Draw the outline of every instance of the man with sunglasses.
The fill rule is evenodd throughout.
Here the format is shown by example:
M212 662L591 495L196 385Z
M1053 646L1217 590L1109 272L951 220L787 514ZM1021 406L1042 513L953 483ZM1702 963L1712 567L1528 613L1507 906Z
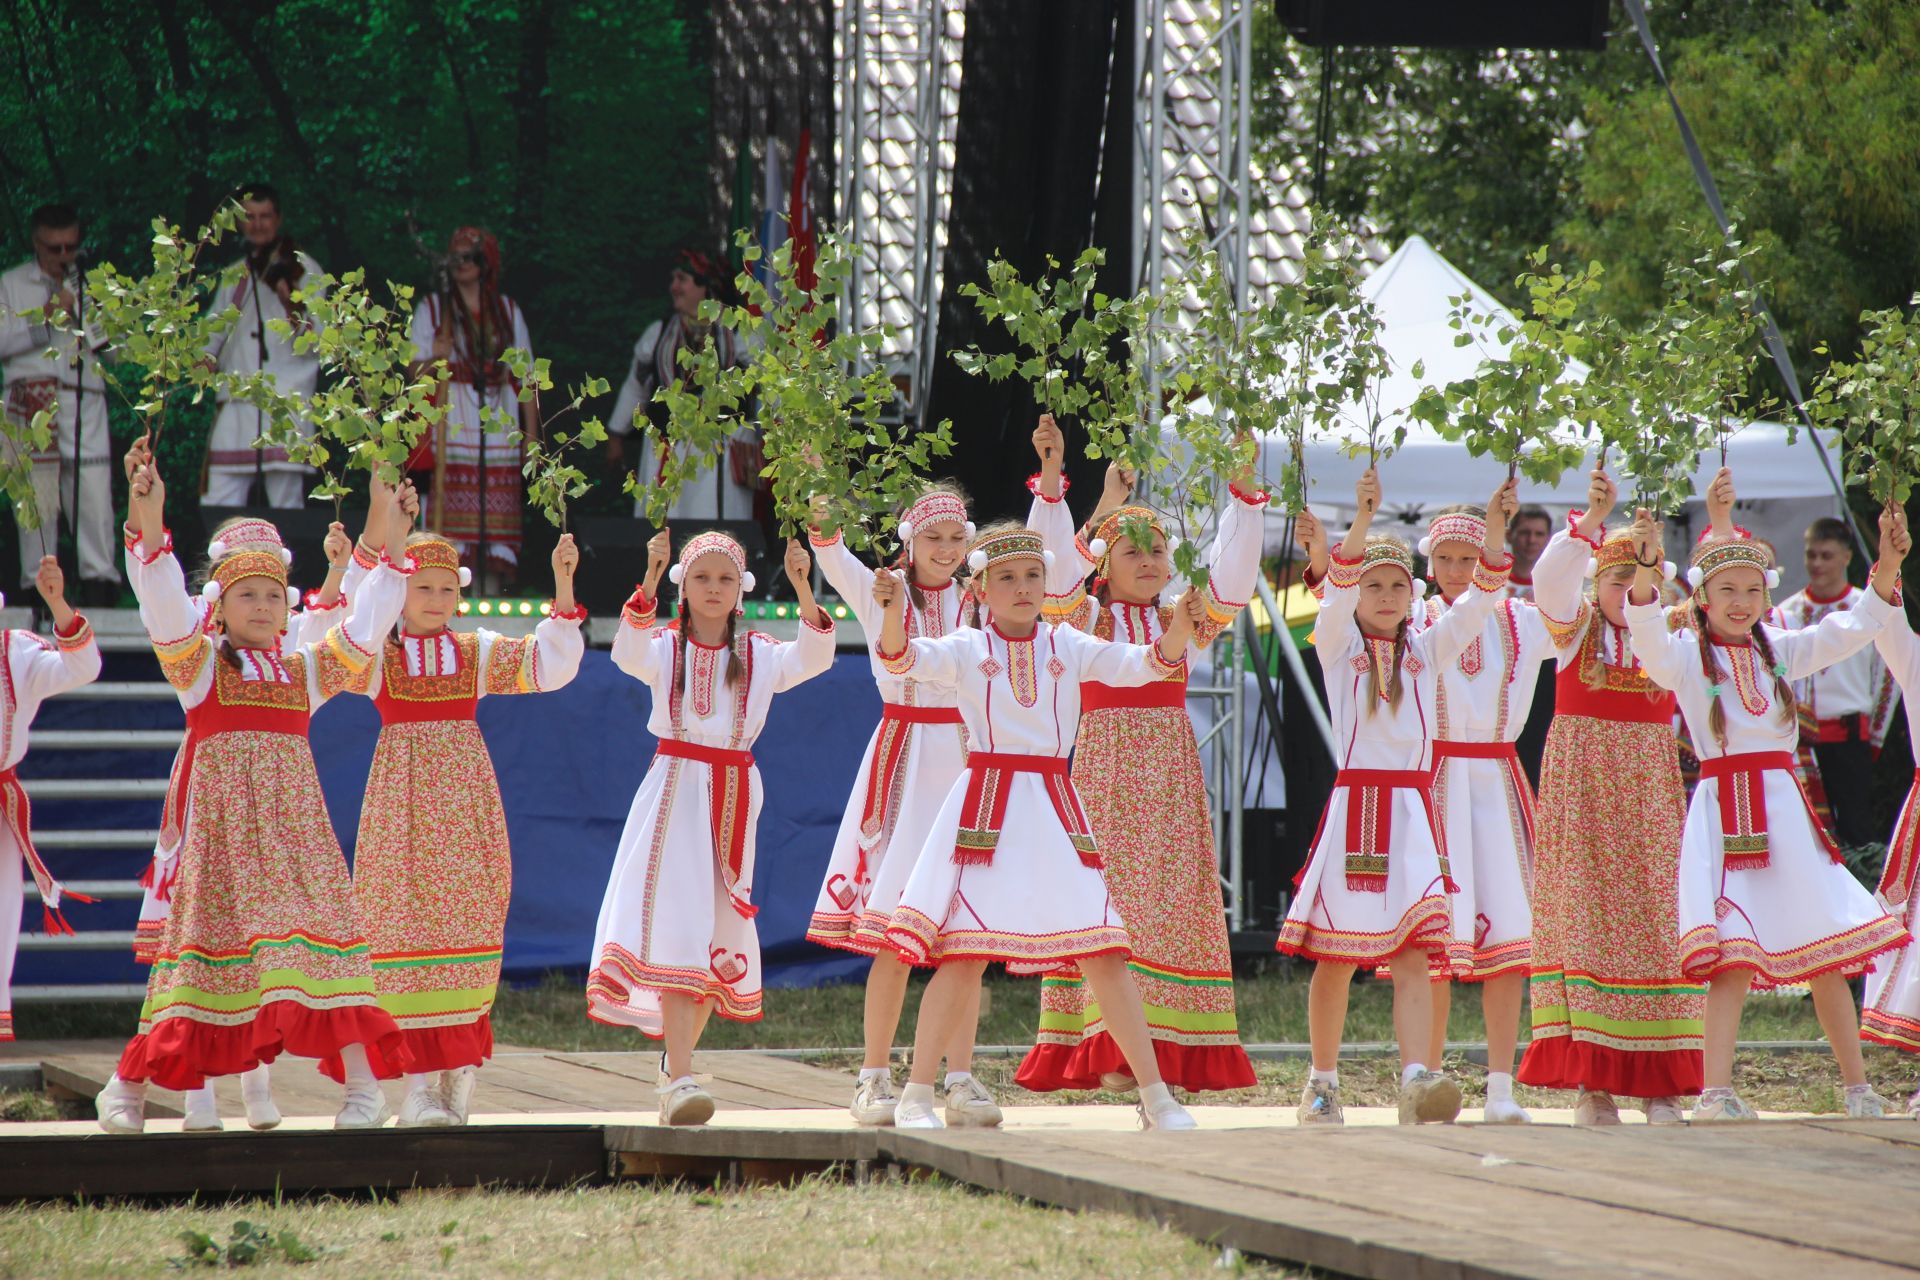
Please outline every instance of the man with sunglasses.
M305 306L293 297L295 290L312 290L321 272L318 264L283 233L279 194L270 184L252 183L238 189L245 216L246 270L219 302L222 310L239 310L237 321L214 339L207 356L224 372L245 375L264 370L272 374L282 394L310 397L318 387L318 357L295 352L294 339L307 322ZM265 504L276 509L304 506L307 468L291 460L280 446L255 447L268 426L264 411L222 395L209 441L202 501L209 507L239 507ZM274 320L288 321L293 330L283 336L270 327Z
M13 423L25 427L41 408L55 408L52 441L31 456L39 528L20 527L21 584L32 585L44 554L55 554L63 512L76 536L82 604L112 604L119 596L119 577L115 562L107 405L97 355L105 346L84 295L78 263L83 228L75 208L61 203L37 207L29 218L33 258L0 276L0 371L4 372L5 413Z

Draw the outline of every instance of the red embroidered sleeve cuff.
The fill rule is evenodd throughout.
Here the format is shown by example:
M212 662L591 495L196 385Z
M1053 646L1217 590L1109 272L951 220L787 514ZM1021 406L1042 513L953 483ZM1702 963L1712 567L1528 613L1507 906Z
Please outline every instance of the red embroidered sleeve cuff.
M1040 487L1042 478L1040 473L1036 473L1027 479L1026 486L1033 495L1048 503L1056 503L1063 500L1070 488L1070 481L1064 474L1059 477L1059 485L1060 491L1058 496L1050 496L1042 492Z
M842 541L842 531L836 530L830 534L825 533L809 528L808 540L813 547L827 547L835 545Z
M1595 538L1590 538L1581 533L1578 523L1585 517L1586 511L1577 509L1569 512L1567 519L1567 529L1569 536L1588 545L1597 552L1606 538L1604 523Z
M1316 600L1324 599L1326 576L1315 574L1309 565L1301 570L1301 583Z
M1188 669L1186 653L1184 649L1181 656L1176 662L1168 662L1162 653L1159 644L1148 645L1148 664L1161 678L1168 679L1184 677Z
M1736 524L1733 527L1735 538L1750 539L1754 536L1750 530ZM1714 534L1710 523L1696 540L1696 545L1704 544Z
M1269 504L1271 497L1270 492L1265 490L1249 490L1241 488L1237 483L1230 483L1229 491L1234 498L1247 505L1264 507Z
M622 609L623 621L627 624L643 629L649 629L657 624L657 601L647 596L643 589L637 587Z
M915 659L910 639L900 650L892 654L886 653L876 641L873 654L890 674L898 676L906 675L914 665Z
M344 593L338 594L332 604L323 603L321 591L316 589L304 593L303 604L306 610L316 613L327 612L345 607L348 599Z
M404 577L409 577L414 573L417 566L412 554L405 556L405 563L397 563L383 554L378 563L387 567Z
M557 620L581 623L587 619L588 611L585 606L576 602L573 609L562 611L549 605L549 616Z
M377 549L369 547L362 538L356 540L353 553L353 562L364 570L371 570L379 564L383 554Z
M142 555L140 548L144 545L140 537L129 527L123 527L123 539L125 548L128 554L137 557L142 564L151 565L162 556L172 552L173 546L170 530L163 530L160 547Z
M824 608L816 606L817 622L814 617L803 616L799 619L803 626L818 633L831 634L835 631L835 626L831 617Z
M1326 585L1341 589L1350 589L1357 586L1363 574L1364 558L1348 559L1342 556L1338 550L1332 550L1330 554L1329 570L1326 579Z
M70 651L83 648L93 642L93 634L88 620L81 614L75 613L66 628L55 627L56 646L63 651Z
M1483 554L1475 566L1472 582L1474 587L1487 592L1499 592L1506 586L1514 562L1510 554L1502 555L1498 562L1489 562Z

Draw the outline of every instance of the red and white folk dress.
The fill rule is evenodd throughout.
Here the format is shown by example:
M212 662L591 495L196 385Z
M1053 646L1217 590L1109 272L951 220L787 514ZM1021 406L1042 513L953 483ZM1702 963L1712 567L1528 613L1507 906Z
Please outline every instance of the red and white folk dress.
M634 1027L655 1039L663 1035L661 995L668 991L715 1002L719 1016L745 1022L762 1016L760 957L751 896L762 785L751 755L774 696L828 670L834 657L834 630L827 614L802 621L797 640L786 643L760 632L740 631L732 649L706 646L657 625L655 603L637 593L627 604L611 655L618 667L648 685L654 698L647 729L658 739L658 751L630 807L597 923L587 990L589 1018Z
M1920 769L1915 769L1914 782L1899 813L1876 896L1915 937L1896 953L1878 957L1867 979L1861 1029L1861 1038L1914 1053L1920 1053ZM1878 653L1900 688L1914 750L1920 751L1920 638L1916 637L1902 609L1895 609L1875 639Z
M405 576L386 564L369 574L348 618L319 645L304 645L289 653L221 647L205 630L169 541L156 550L132 543L127 570L164 673L187 711L188 792L174 903L156 948L138 1032L119 1059L120 1078L183 1090L273 1061L282 1053L324 1059L355 1043L389 1055L400 1053L400 1031L377 1003L367 940L359 923L347 867L326 810L308 739L312 711L362 673L405 602Z
M381 1008L393 1017L404 1037L406 1072L429 1073L482 1064L492 1053L490 1014L499 979L513 865L498 781L475 715L483 696L547 692L563 687L576 675L584 647L580 626L585 610L570 615L543 619L533 636L514 638L487 631L388 636L379 657L350 688L373 699L382 721L363 801L354 865L354 892L372 949L372 965ZM375 1076L392 1079L402 1074L401 1063L369 1053ZM340 1079L342 1065L334 1058L323 1069Z

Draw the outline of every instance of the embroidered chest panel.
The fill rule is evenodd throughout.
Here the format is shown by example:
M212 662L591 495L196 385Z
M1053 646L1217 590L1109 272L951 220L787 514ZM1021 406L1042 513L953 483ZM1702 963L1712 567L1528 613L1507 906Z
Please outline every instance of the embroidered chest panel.
M275 655L259 651L242 651L243 670L237 670L224 656L214 657L214 697L222 707L242 707L304 712L309 708L304 654Z
M1590 621L1581 639L1579 671L1583 682L1591 684L1596 674L1604 673L1604 690L1611 692L1659 693L1663 691L1644 672L1632 657L1625 630L1612 627L1596 608L1590 611ZM1630 668L1604 662L1602 632L1609 628L1619 633L1621 654L1634 664Z
M386 695L402 702L444 702L474 700L478 690L478 636L470 633L449 633L434 638L392 637L388 641L382 663L381 684Z

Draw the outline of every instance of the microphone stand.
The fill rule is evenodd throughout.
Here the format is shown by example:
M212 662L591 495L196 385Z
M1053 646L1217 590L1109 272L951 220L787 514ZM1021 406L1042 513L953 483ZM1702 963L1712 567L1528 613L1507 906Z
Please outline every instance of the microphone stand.
M87 345L82 309L84 289L76 270L73 274L74 324L77 333L72 361L75 375L72 501L68 514L74 537L75 584L82 584L81 568L80 473L82 461L82 424L84 413L84 355ZM58 518L56 514L54 536L54 544L57 552ZM45 553L44 518L42 524L43 555Z
M249 262L249 281L255 316L255 334L258 362L255 372L265 373L268 357L264 317L259 291L259 275ZM254 485L258 492L261 505L268 505L268 495L264 480L264 459L261 449L264 432L264 409L256 406L255 472ZM249 490L249 505L252 505L253 490Z

